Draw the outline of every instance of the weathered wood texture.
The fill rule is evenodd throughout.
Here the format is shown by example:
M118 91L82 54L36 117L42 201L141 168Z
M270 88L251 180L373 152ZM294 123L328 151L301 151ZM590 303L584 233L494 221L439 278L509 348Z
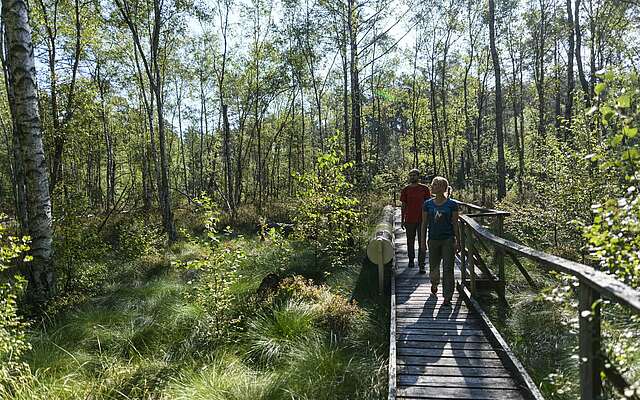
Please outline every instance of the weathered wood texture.
M473 298L477 290L477 283L474 279L476 266L483 270L483 262L477 251L477 243L487 251L495 251L494 261L498 265L501 294L504 298L504 256L508 255L532 287L536 288L535 283L517 257L523 257L548 269L574 276L578 279L579 319L580 384L581 400L592 400L600 398L602 393L601 372L617 378L609 380L620 394L625 394L629 385L611 363L605 362L601 344L601 298L607 298L631 309L635 314L640 314L640 292L628 286L613 276L597 270L589 266L561 258L502 238L502 220L504 213L493 210L476 210L477 207L464 203L467 208L478 212L475 216L496 218L495 234L489 231L474 219L472 214L459 216L465 242L463 249L464 268L470 275L470 281L463 280L462 284L469 287L470 292L463 286L459 286L460 293L468 299L488 327L492 325ZM506 354L510 369L524 370L512 354ZM491 342L500 346L500 339L493 338ZM533 382L525 382L530 387Z
M637 313L640 313L640 292L626 285L612 276L585 265L548 254L543 252L499 237L490 232L469 216L461 216L461 221L474 231L474 235L490 243L495 247L513 255L527 258L537 263L560 272L574 276L584 283L604 296L629 307Z
M435 297L431 292L431 282L427 274L418 274L418 268L409 268L405 233L396 222L395 227L395 273L392 291L393 296L395 325L391 328L395 341L393 345L393 362L394 366L393 385L394 398L401 399L507 399L511 400L536 398L528 390L522 377L505 362L505 355L508 351L498 345L487 329L486 321L468 303L465 296L455 292L451 306L442 306L442 287ZM460 281L460 269L456 268L456 280Z

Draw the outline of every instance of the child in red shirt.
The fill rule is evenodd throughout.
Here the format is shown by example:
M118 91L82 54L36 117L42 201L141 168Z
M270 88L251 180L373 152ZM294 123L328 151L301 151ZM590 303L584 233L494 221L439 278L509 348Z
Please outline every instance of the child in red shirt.
M429 189L426 185L419 183L419 170L413 168L409 173L409 184L402 189L400 199L402 203L401 213L402 217L402 228L406 229L409 264L409 268L414 267L416 232L419 237L418 264L421 271L425 269L426 250L422 244L425 241L420 237L422 236L420 228L422 220L422 210L424 202L432 197Z

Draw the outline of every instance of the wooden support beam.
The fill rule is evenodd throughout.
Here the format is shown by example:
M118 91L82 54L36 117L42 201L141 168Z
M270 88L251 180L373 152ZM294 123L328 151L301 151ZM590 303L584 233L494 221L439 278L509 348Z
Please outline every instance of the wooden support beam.
M498 279L501 284L498 290L498 294L503 302L506 302L505 293L505 289L506 283L505 279L504 258L504 251L498 247L494 247L495 252L494 255L494 260L497 265L498 269ZM503 236L503 225L504 215L498 215L495 221L495 230L498 236Z
M466 247L466 233L468 229L464 223L460 223L459 225L462 231L460 237L461 242L460 247L461 269L461 278L463 282L467 279L467 267L468 251Z
M475 266L476 262L473 256L475 254L474 235L470 229L467 230L468 235L466 239L468 243L469 249L469 255L468 260L470 267L469 273L470 277L470 288L471 296L474 297L477 295L476 278Z
M529 284L533 289L538 290L538 286L518 259L516 255L512 254L511 252L507 252L508 256L509 255L513 262L525 278Z
M600 399L602 388L602 384L600 374L602 367L600 354L601 350L601 329L600 294L585 283L581 281L579 287L579 343L581 400L596 400Z

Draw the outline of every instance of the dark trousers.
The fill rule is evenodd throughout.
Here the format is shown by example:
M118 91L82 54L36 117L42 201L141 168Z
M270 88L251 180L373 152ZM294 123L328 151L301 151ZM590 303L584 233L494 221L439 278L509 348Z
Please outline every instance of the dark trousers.
M418 255L418 266L424 266L426 257L426 251L423 247L422 243L423 243L421 231L421 222L417 223L405 223L406 234L407 238L408 256L411 263L415 258L415 244L416 236L418 236L418 242L419 246Z
M430 278L433 285L438 285L440 281L440 264L442 260L442 267L443 271L442 275L443 287L443 294L445 299L451 299L454 291L454 259L455 255L454 242L453 238L442 240L428 240L429 256Z

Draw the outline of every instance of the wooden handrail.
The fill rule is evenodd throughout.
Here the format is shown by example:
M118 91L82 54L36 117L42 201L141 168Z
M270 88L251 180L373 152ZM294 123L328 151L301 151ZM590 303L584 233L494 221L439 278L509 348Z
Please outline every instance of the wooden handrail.
M622 376L611 363L605 361L607 356L602 352L601 317L601 299L605 297L629 308L640 315L640 291L633 289L613 276L583 264L561 258L511 241L498 236L502 234L502 221L504 214L496 214L498 223L497 235L491 232L473 219L471 215L460 215L463 244L462 252L463 274L463 285L466 284L465 278L467 266L469 264L471 296L476 296L477 284L474 278L476 264L473 255L476 251L476 243L486 242L492 246L496 254L496 262L500 270L501 296L504 297L504 254L509 255L531 285L533 281L515 257L520 256L531 260L550 269L576 277L579 282L577 293L578 297L579 327L580 391L580 400L595 400L600 398L602 392L601 371L613 377L611 382L617 390L623 393L628 387ZM487 212L482 212L481 216L485 217Z
M487 208L470 203L468 203L456 200L459 205L467 208L474 211L474 213L470 215L481 217L479 216L510 216L511 214L510 212L498 210Z
M503 250L532 260L557 271L577 277L582 282L607 297L629 307L640 314L640 292L632 288L610 275L592 268L592 267L546 253L508 240L497 236L492 233L468 216L462 215L460 219L473 230L476 234L486 241Z

